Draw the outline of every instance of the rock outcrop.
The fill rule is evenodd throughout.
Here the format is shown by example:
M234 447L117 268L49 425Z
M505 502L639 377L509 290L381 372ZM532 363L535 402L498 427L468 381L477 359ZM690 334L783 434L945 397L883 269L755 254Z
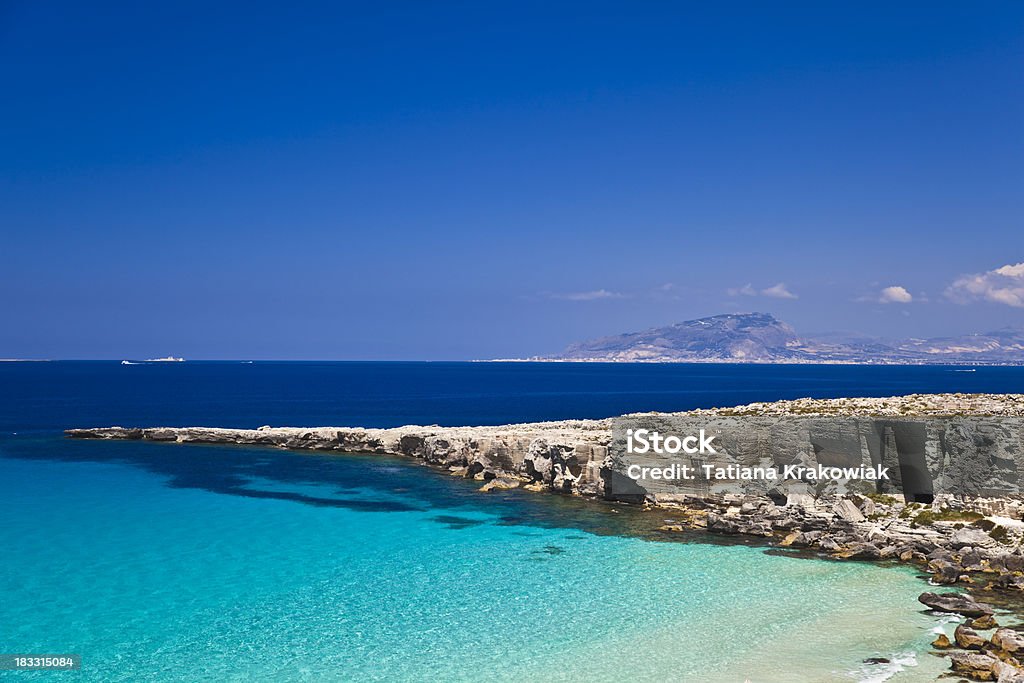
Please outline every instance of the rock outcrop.
M919 599L921 603L936 611L953 613L967 616L976 617L992 613L992 607L977 601L969 595L962 593L944 593L940 594L930 593L922 593Z
M997 680L996 668L999 662L996 658L985 654L973 652L954 652L949 655L952 663L951 668L953 672L966 676L977 681L993 681Z
M288 427L262 427L258 429L233 429L208 427L104 428L67 430L67 436L75 438L138 440L202 444L229 444L271 446L287 449L388 454L415 458L452 471L463 467L465 476L481 480L502 479L504 483L496 486L509 488L508 480L526 483L538 482L553 490L582 495L599 495L602 491L600 468L606 457L610 432L605 420L581 420L492 427L428 427L410 426L388 429L372 429L337 427L304 428Z

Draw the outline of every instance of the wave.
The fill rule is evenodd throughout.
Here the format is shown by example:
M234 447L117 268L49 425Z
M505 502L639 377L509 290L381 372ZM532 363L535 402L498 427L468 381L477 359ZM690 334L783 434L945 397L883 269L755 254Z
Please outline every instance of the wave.
M858 683L884 683L908 667L916 667L918 664L916 655L911 651L894 654L888 661L868 665L857 670L854 674L857 678Z

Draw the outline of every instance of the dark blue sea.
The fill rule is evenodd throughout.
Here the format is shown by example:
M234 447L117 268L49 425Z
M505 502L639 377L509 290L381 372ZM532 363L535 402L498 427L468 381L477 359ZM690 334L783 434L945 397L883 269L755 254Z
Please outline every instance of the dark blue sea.
M2 362L0 371L0 653L81 654L84 666L74 679L93 681L596 681L651 680L714 681L933 680L946 663L928 654L935 629L951 629L917 608L924 582L910 569L785 557L754 546L669 541L652 532L660 515L596 502L520 491L481 494L475 484L408 461L380 456L301 453L259 448L65 440L60 431L70 427L114 425L320 426L468 425L607 416L642 410L668 411L798 397L883 396L920 392L1024 392L1024 368L466 363L353 363L199 362L122 365L116 362ZM53 680L57 674L18 672L10 680ZM868 657L884 657L889 663L865 664Z
M598 418L639 411L673 411L803 397L888 396L919 392L1024 392L1024 367L675 364L364 362L211 362L155 363L126 366L111 361L0 363L0 432L54 431L72 427L111 425L174 425L256 427L261 425L386 427L407 424L486 425L571 418Z

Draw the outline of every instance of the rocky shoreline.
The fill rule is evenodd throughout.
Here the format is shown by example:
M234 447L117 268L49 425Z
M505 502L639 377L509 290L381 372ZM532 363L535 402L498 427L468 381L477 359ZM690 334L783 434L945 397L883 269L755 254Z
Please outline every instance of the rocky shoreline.
M756 495L730 493L645 500L643 506L664 517L663 533L672 534L696 530L719 534L754 536L769 544L844 560L906 562L928 573L932 584L959 587L961 593L923 593L920 601L933 611L964 617L951 640L942 635L933 644L937 651L949 656L953 673L972 680L1024 683L1024 636L1013 628L999 627L994 616L999 609L1024 613L1024 503L1019 496L961 498L939 497L931 503L913 502L888 493L860 493L827 497L789 495L784 501ZM413 457L458 476L478 480L482 491L518 488L604 498L612 433L612 420L572 420L493 427L401 427L392 429L263 427L258 429L187 427L70 429L65 433L72 438L142 440L181 443L257 445L323 451L375 453ZM969 416L1024 417L1024 395L941 394L872 399L805 399L690 412L685 416L866 416L889 417Z

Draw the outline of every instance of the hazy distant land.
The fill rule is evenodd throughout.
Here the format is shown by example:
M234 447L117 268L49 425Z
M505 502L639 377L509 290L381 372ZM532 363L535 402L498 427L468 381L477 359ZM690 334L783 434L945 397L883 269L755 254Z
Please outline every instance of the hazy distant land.
M979 334L948 337L887 340L865 336L834 333L809 335L799 334L788 324L764 313L718 315L636 332L626 333L572 344L559 354L525 359L503 359L510 360L599 362L697 362L788 363L1024 365L1024 329L1006 328Z

